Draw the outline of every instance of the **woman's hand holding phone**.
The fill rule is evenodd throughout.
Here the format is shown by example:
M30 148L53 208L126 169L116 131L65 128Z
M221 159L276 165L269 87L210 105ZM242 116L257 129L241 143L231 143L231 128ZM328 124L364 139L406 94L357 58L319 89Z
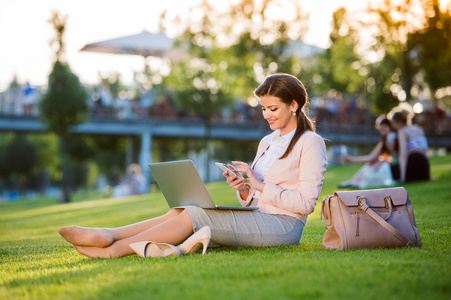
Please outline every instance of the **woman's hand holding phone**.
M254 171L247 163L239 161L232 161L233 164L241 168L239 169L234 169L235 171L242 172L246 174L248 178L247 180L252 187L252 188L261 192L263 191L265 185L264 182L260 181L260 180Z
M225 163L215 163L219 168L225 172L227 172L229 176L234 175L235 175L239 178L240 178L244 179L242 175L233 168L233 166L224 164Z
M228 185L241 193L239 194L245 193L247 194L249 189L247 185L245 183L249 180L247 179L246 179L237 171L235 169L231 164L227 165L223 163L215 163L220 169L224 171L222 176L226 177Z

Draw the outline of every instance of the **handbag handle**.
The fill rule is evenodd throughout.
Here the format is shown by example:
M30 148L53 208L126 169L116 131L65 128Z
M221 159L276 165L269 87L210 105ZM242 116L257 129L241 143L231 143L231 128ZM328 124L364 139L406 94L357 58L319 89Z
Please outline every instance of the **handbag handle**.
M392 213L392 201L390 196L386 196L385 198L384 196L384 199L388 206L389 210L387 217L383 220L387 221L389 219Z
M376 213L367 205L364 197L359 196L358 199L359 208L367 213L370 217L381 225L386 229L391 232L394 236L404 244L407 246L413 246L413 243L400 232L395 228L387 222ZM391 210L389 215L390 217L391 212ZM391 208L391 204L389 207ZM390 202L392 201L387 201Z

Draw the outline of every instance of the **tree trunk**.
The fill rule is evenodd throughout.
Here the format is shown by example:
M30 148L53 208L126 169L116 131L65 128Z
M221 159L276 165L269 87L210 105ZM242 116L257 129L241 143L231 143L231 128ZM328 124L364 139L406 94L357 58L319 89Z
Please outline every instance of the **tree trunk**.
M403 74L402 81L403 85L403 89L406 93L406 97L405 102L409 103L411 99L412 77L411 63L409 55L409 51L405 50L403 52L402 50L403 70L402 69Z
M82 185L85 191L87 192L89 189L89 172L88 163L86 160L82 160L84 161L81 161L82 167Z
M62 191L60 199L60 203L69 203L71 199L70 198L69 188L68 184L68 180L67 159L67 149L66 138L68 138L64 135L60 135L60 151L61 157L62 179Z

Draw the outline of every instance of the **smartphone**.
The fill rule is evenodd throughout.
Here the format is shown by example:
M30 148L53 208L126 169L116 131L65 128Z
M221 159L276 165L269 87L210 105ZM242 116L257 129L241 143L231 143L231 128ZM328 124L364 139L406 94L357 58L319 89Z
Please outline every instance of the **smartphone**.
M240 173L233 170L226 165L227 164L216 162L215 165L219 167L221 170L226 171L230 174L228 175L234 174L238 177L244 179L242 175Z

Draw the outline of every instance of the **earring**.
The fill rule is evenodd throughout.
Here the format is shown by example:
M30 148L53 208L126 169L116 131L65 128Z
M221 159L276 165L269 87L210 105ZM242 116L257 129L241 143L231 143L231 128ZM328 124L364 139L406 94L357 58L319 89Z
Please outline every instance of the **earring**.
M294 111L293 116L296 116L296 112L295 113Z

